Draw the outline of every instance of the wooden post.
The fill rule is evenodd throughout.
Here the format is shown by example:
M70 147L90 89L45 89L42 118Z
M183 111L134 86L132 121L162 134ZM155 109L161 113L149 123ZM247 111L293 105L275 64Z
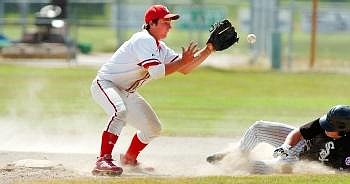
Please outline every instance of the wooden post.
M313 67L315 62L316 48L316 42L317 24L317 14L318 0L313 0L312 3L312 9L311 26L311 34L310 51L310 68L312 68Z

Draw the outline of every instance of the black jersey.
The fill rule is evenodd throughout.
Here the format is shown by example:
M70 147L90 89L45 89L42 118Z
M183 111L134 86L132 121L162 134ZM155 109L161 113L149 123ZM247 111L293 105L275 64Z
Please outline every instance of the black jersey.
M300 156L301 159L306 159L315 161L319 161L323 163L328 166L338 169L343 170L350 170L350 134L346 135L341 138L336 140L327 136L324 131L321 127L319 123L319 119L317 119L300 127L301 136L302 135L306 142L306 146L305 146L303 151Z

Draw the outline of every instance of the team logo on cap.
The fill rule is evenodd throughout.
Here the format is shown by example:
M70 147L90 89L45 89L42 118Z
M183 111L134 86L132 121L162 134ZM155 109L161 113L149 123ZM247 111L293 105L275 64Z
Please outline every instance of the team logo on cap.
M345 165L349 166L350 164L350 157L347 157L345 160Z

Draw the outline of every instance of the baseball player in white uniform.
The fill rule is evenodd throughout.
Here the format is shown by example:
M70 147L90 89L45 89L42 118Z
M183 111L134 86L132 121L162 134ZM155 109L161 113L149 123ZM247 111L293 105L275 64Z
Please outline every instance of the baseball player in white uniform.
M155 112L142 96L137 91L137 89L152 80L161 78L169 75L175 72L179 72L185 74L189 73L200 64L215 50L210 42L203 49L197 49L197 44L191 42L187 48L182 48L182 55L178 54L168 47L160 40L165 39L171 27L172 21L179 19L180 15L170 13L168 9L162 5L152 5L146 10L144 18L145 23L142 31L136 33L115 52L109 61L102 65L92 83L91 88L92 97L105 111L109 117L106 127L102 134L101 148L99 157L92 172L94 174L99 174L118 175L122 174L123 169L112 162L112 150L124 126L127 124L131 125L138 130L135 134L126 153L120 156L121 164L138 168L139 164L137 158L139 154L155 137L159 136L161 129L161 124Z
M350 171L350 147L348 146L350 143L350 129L350 106L346 105L336 105L329 110L327 114L317 119L303 125L298 128L293 127L285 124L265 121L258 121L248 128L248 129L244 134L239 143L238 149L214 154L207 157L207 161L214 164L219 162L225 158L232 151L240 153L242 157L249 155L249 152L259 143L264 142L276 147L272 155L277 159L261 161L251 161L251 172L256 173L269 173L273 171L274 166L282 163L290 166L297 161L301 159L304 160L319 161L325 165L340 171Z

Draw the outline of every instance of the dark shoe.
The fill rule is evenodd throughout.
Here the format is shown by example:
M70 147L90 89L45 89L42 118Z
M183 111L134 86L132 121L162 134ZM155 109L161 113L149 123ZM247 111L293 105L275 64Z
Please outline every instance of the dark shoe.
M221 161L227 154L228 153L216 153L212 155L211 155L206 158L207 162L212 163L210 164L215 164Z

